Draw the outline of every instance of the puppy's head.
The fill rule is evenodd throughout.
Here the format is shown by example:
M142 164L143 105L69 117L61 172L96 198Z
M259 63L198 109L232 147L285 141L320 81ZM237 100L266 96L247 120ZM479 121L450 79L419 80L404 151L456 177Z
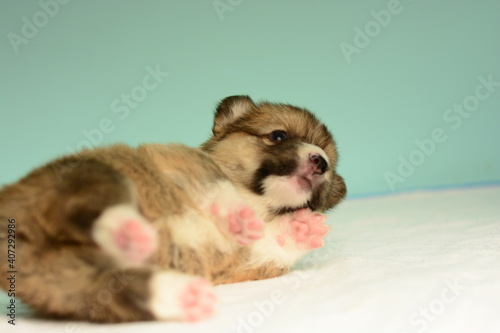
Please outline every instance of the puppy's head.
M247 96L231 96L221 101L216 110L213 128L213 137L202 146L238 187L244 188L258 197L259 201L266 205L269 213L281 214L307 207L314 211L325 211L336 205L346 194L345 182L335 171L338 156L333 137L325 126L309 111L289 105L265 103L256 104Z

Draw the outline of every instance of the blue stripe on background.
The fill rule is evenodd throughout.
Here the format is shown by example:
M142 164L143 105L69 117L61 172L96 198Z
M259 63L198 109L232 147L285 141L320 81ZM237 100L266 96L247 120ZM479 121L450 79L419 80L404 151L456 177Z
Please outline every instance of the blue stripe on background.
M347 200L356 199L361 199L365 198L378 197L389 196L395 194L408 193L412 192L425 191L438 191L454 189L467 189L485 187L491 187L500 186L500 180L494 180L492 181L478 182L458 184L453 184L430 186L415 187L411 188L392 191L388 191L378 192L347 195Z

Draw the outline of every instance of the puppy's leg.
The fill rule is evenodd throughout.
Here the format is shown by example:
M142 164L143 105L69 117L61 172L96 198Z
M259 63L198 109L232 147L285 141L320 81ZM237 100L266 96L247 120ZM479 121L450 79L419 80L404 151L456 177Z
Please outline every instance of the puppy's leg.
M142 264L152 253L158 247L157 235L156 231L132 205L126 204L122 204L106 208L96 220L91 230L92 239L109 255L123 267L132 267Z
M312 212L310 209L300 209L288 215L284 216L279 219L279 230L275 237L278 245L282 247L292 246L298 249L306 250L310 250L322 247L324 244L322 237L326 235L329 229L324 223L326 218L324 215Z
M255 272L255 276L263 278L272 276L268 272L270 267L287 270L293 266L298 260L312 250L320 247L324 245L323 238L328 231L328 227L324 224L325 216L320 214L315 213L308 209L302 209L292 213L288 214L270 221L265 224L265 230L263 238L258 240L251 248L251 253L248 263L251 267L250 271Z
M216 221L223 232L232 235L237 242L242 245L249 245L262 237L264 224L252 207L248 205L244 199L242 199L232 184L228 181L220 181L214 184L208 196L207 206L210 214Z
M194 321L202 319L212 314L216 300L213 292L207 281L199 277L183 274L175 270L165 271L157 271L147 267L122 269L114 265L113 261L105 257L97 247L81 246L56 246L50 245L33 247L31 243L21 242L18 246L17 259L18 267L15 275L17 283L16 296L26 302L36 313L47 317L100 322L121 322L155 320L183 320ZM5 265L2 260L0 267L4 272Z
M136 209L134 187L127 178L110 166L95 159L82 157L78 165L59 182L52 184L54 188L49 197L51 202L40 220L49 238L59 241L75 241L81 243L96 243L109 255L123 265L136 265L148 258L157 247L157 235L153 227Z
M157 319L163 320L178 319L190 321L197 321L208 317L214 313L217 298L210 284L206 279L173 271L164 271L154 274L150 282L150 289L152 293L149 303L152 312Z
M135 209L135 189L127 178L110 166L90 156L69 156L35 170L17 183L3 188L0 192L0 217L2 225L10 219L17 219L17 236L24 238L35 245L47 242L54 244L98 244L116 257L133 262L144 260L156 247L156 234L150 224L145 221ZM54 171L56 165L69 165L74 166L64 173L64 177ZM107 211L111 207L122 207L124 208ZM111 237L105 238L107 228Z

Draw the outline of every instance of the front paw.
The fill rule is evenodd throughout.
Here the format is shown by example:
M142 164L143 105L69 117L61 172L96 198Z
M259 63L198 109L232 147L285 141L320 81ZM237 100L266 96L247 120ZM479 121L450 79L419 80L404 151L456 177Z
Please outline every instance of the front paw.
M324 224L326 216L321 214L315 213L308 209L300 209L291 214L281 218L280 220L283 233L276 236L276 241L281 247L285 246L287 236L292 239L299 248L306 249L316 249L322 247L324 244L323 238L329 230L328 226Z
M264 222L259 216L257 212L242 198L232 183L228 181L221 181L212 185L212 191L207 194L208 199L202 203L201 207L217 225L223 234L230 237L240 245L246 246L251 244L263 237Z
M235 240L240 244L244 246L251 244L262 237L263 229L263 222L256 214L254 210L249 206L241 202L235 201L232 203L223 205L215 203L211 206L211 214L216 217L224 230L234 237Z

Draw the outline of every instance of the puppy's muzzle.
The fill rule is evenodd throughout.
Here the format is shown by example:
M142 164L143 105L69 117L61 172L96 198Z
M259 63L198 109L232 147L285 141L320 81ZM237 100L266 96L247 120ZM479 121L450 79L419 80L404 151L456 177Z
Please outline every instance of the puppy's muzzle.
M323 174L327 171L328 167L328 163L327 162L321 155L317 154L309 154L309 162L310 162L313 169L313 174L317 174L321 175Z

